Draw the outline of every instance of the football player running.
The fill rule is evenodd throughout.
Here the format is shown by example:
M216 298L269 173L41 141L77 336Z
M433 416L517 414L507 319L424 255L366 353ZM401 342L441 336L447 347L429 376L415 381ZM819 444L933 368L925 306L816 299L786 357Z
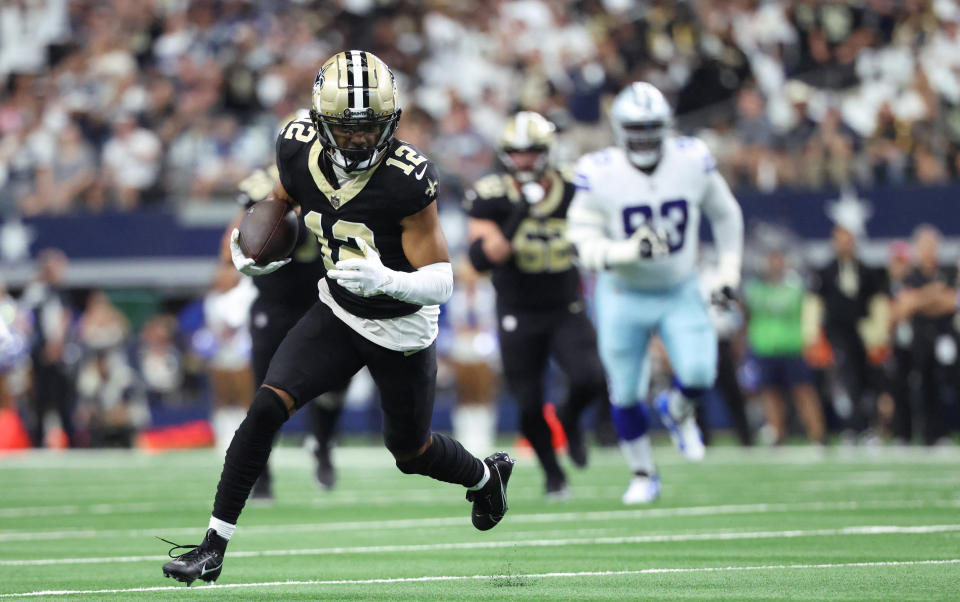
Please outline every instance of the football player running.
M649 386L648 342L655 331L663 341L675 374L672 389L656 398L655 406L674 443L689 460L700 460L705 450L695 419L695 405L713 384L716 371L717 336L699 289L695 270L701 213L709 218L718 254L718 285L711 299L720 304L731 300L740 279L743 233L742 213L704 143L696 138L675 136L670 130L672 112L662 93L649 83L635 82L618 94L609 111L617 145L583 156L577 164L576 183L578 190L568 214L568 236L577 246L580 266L600 272L596 289L596 307L600 353L610 379L613 419L622 451L634 476L622 500L627 504L651 502L658 497L660 485L649 447L647 406L640 401Z
M544 378L550 356L554 358L568 378L568 397L558 412L567 435L570 458L576 466L586 466L587 454L579 424L580 414L591 401L607 394L603 367L597 350L595 333L581 297L579 272L573 264L573 247L565 238L566 214L574 194L572 174L549 165L549 153L554 140L554 125L538 113L523 111L511 116L498 141L498 155L504 171L480 178L467 193L464 205L469 215L470 262L480 271L492 270L492 279L496 290L500 348L506 381L520 407L520 429L532 446L546 475L546 495L551 501L570 497L566 479L553 449L550 429L543 416Z
M434 165L418 150L394 136L401 113L394 76L386 64L370 52L354 50L337 53L323 64L314 82L310 120L294 120L281 131L276 145L279 182L274 192L277 199L299 205L307 227L318 237L326 274L318 283L319 300L285 337L271 361L263 384L227 452L208 529L201 544L164 565L163 574L189 584L194 580L215 581L221 572L225 551L251 487L267 461L275 434L297 409L367 366L380 392L385 443L402 473L419 474L466 487L474 526L482 531L495 527L507 511L505 490L514 461L502 451L481 461L467 452L458 441L430 430L437 371L435 341L438 329L439 305L449 300L453 286L452 270L436 207L438 179ZM251 264L241 253L235 262L241 270ZM286 262L277 260L269 266L280 269Z
M286 267L279 271L247 262L241 253L237 260L247 264L240 271L251 277L259 293L250 310L251 358L255 390L262 385L271 359L286 334L313 305L317 299L316 283L323 277L324 269L320 248L315 236L309 233L301 216L297 244ZM316 440L314 454L317 462L315 475L318 486L327 491L335 486L336 474L331 455L332 441L338 419L342 410L347 382L309 403L310 429ZM237 201L246 209L271 194L279 178L277 167L273 165L266 169L257 169L240 183ZM252 499L269 500L273 498L271 470L268 465L255 483L251 495ZM231 243L232 235L245 212L241 212L229 227L224 238L222 256L229 263L240 248Z

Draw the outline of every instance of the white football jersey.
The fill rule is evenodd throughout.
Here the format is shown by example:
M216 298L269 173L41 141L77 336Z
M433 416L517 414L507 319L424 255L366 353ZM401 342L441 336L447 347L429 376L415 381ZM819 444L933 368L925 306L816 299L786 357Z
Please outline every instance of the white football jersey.
M648 290L663 290L689 279L696 271L701 213L705 214L712 222L721 221L733 211L740 220L740 210L722 176L717 172L715 161L704 143L697 138L669 136L664 139L660 163L650 175L632 166L621 147L610 147L584 156L578 161L575 182L578 189L571 208L571 213L578 208L603 217L605 236L613 241L628 239L643 223L666 235L669 248L669 255L610 268L628 288ZM729 232L730 236L742 237L742 232ZM714 228L714 239L723 235Z

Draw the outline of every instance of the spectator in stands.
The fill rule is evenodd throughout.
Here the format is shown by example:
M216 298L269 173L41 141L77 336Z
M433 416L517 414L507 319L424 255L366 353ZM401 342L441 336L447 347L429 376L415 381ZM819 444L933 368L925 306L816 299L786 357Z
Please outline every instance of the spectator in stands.
M956 398L957 384L953 373L957 365L957 331L953 319L957 311L958 274L956 266L942 264L940 256L940 233L934 226L924 225L917 228L913 236L913 247L917 265L904 280L904 286L895 299L893 317L897 320L910 320L912 335L911 351L914 368L919 377L919 396L922 402L923 420L923 440L928 445L938 444L947 434L942 392L945 388L952 391L952 396Z
M36 183L34 192L23 198L20 203L21 212L27 216L39 214L60 214L75 210L95 183L97 174L96 158L93 150L84 139L80 130L73 122L68 121L61 131L57 140L56 151L51 158L51 162L38 166L36 174Z
M33 314L34 326L34 336L31 349L33 387L27 426L34 446L42 447L46 444L44 422L47 411L54 410L58 413L63 431L70 446L74 444L74 428L73 417L74 395L73 386L64 352L67 345L72 316L71 308L62 288L63 281L68 265L67 257L58 249L46 249L37 256L35 276L25 289L20 302L22 306Z
M120 113L113 120L113 134L104 147L105 184L120 210L130 210L136 207L150 196L156 183L161 162L161 147L159 139L153 132L138 125L134 116L129 113Z
M822 409L813 384L813 376L803 357L804 347L812 342L818 333L814 322L811 329L811 318L803 314L810 311L806 286L800 275L788 268L785 252L780 247L768 250L763 277L749 280L744 289L744 302L748 313L747 330L750 348L757 361L761 391L768 425L774 433L773 442L779 444L785 441L787 434L785 395L790 394L810 441L819 444L824 444L825 430Z

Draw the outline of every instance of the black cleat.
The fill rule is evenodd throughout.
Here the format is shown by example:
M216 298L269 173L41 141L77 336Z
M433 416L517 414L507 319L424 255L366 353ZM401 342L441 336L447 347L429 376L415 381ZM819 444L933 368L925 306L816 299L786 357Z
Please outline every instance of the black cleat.
M325 448L318 446L316 453L317 464L316 473L316 480L319 486L322 490L329 491L333 489L336 483L336 471L333 465L329 448Z
M563 475L551 477L549 475L546 481L546 498L548 502L552 502L565 501L571 499L571 493L569 488Z
M499 523L508 509L506 491L507 484L511 475L515 462L506 452L498 452L484 459L490 473L489 481L479 490L466 492L466 500L473 502L472 515L472 523L478 530L485 531L491 529Z
M582 430L577 425L563 426L567 437L568 455L572 463L579 468L583 468L587 466L588 460L588 454Z
M250 494L250 500L258 502L265 503L274 502L274 496L272 488L272 480L266 471L255 481Z
M175 546L168 552L172 560L163 565L163 573L165 577L172 578L185 583L189 586L195 579L200 579L207 583L215 582L221 573L226 545L226 541L217 534L213 528L207 530L204 540L198 545L179 545L161 538L165 542ZM185 549L189 551L174 557L174 550Z

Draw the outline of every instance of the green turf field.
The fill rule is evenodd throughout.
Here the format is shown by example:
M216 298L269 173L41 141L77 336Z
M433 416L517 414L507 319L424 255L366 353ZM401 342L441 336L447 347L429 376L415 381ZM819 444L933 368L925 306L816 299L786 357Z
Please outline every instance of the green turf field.
M664 482L662 500L650 507L624 507L618 500L626 484L626 472L617 450L594 450L591 467L583 473L570 470L574 500L549 505L543 500L541 476L532 458L521 458L509 487L511 511L500 526L483 534L472 529L462 488L396 472L385 449L353 447L338 450L340 484L334 493L320 493L312 481L312 458L300 448L281 448L275 455L277 501L271 506L247 506L217 585L186 588L160 575L168 546L152 537L156 534L181 543L198 543L207 522L222 458L211 450L152 455L118 452L41 453L0 457L0 600L28 595L49 599L275 599L494 600L507 599L960 600L960 449L831 449L824 453L802 447L746 452L732 448L713 449L703 464L687 464L669 447L656 448Z

